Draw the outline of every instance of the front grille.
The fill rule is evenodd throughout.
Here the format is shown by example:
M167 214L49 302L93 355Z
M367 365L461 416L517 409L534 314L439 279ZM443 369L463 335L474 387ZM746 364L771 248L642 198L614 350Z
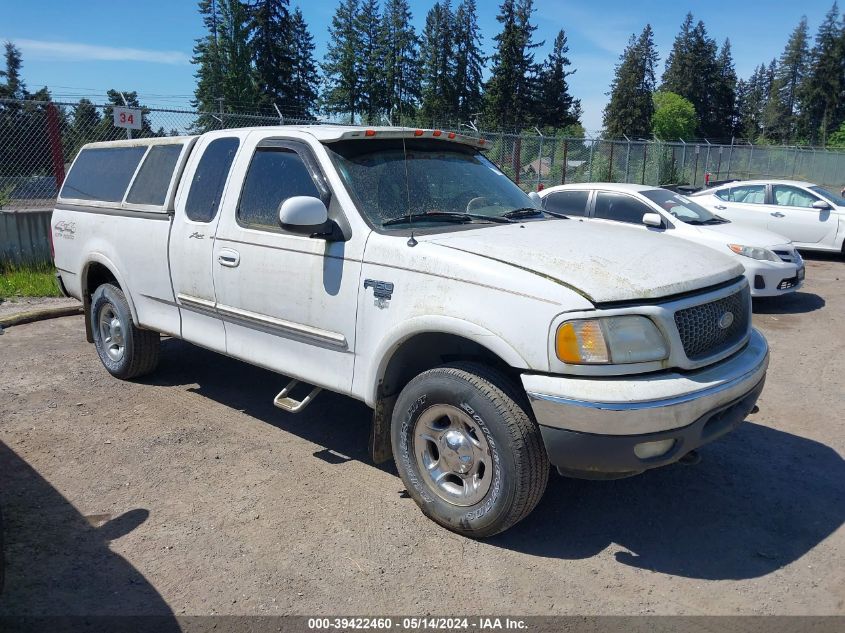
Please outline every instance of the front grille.
M750 290L746 287L741 290L721 299L677 311L674 316L675 323L678 329L685 353L690 360L699 360L715 355L732 347L741 341L748 331L750 315ZM725 327L723 317L730 312L733 316L732 322Z
M780 250L776 249L772 251L783 261L790 263L796 263L800 261L800 256L797 250L790 251L784 250Z
M798 285L799 281L797 274L796 276L790 278L784 279L778 284L777 289L780 290L784 290L792 288Z

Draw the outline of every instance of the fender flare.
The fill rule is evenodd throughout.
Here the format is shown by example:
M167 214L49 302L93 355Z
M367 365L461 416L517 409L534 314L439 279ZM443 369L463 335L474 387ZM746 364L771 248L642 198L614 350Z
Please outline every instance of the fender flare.
M87 278L89 269L92 264L97 263L107 268L117 281L129 305L131 316L137 327L139 320L133 299L124 278L119 272L118 267L106 256L100 252L90 252L82 268L80 278L81 282L80 286L82 290L84 311L86 327L86 335L89 342L93 342L93 336L91 331L90 314L90 296L92 289L87 287Z
M528 369L529 365L523 356L509 343L500 336L476 324L456 317L427 315L414 317L403 321L392 328L381 338L373 352L374 361L370 366L362 387L365 402L372 407L377 403L379 383L387 368L389 362L398 348L406 341L417 335L433 333L451 334L475 342L500 358L511 367Z

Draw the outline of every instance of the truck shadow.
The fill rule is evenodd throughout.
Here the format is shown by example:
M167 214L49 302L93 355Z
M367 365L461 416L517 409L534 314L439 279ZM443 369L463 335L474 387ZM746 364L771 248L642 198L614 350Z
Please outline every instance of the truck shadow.
M525 521L484 543L537 556L565 559L584 559L618 544L617 560L623 564L681 576L706 579L740 579L764 576L800 558L845 523L845 463L836 451L818 442L748 421L735 432L701 450L703 461L695 466L671 466L625 480L600 482L566 479L552 474L544 500ZM326 469L339 468L349 459L372 464L368 450L371 412L364 404L327 391L299 415L286 414L273 406L271 400L286 380L276 374L170 338L162 343L162 362L150 383L171 386L199 385L190 390L325 448L313 454L326 462ZM378 467L395 473L392 462Z
M748 421L731 434L701 450L702 462L694 466L675 465L628 479L602 482L567 479L554 476L539 507L518 527L491 540L497 546L539 556L575 559L590 557L611 546L618 563L672 575L704 579L746 579L766 575L800 558L845 523L845 462L837 452L824 444Z
M170 608L153 586L138 570L109 548L109 543L133 531L149 517L147 509L133 509L113 518L107 515L85 517L35 470L9 447L0 441L0 501L2 505L5 581L0 598L0 617L14 624L19 617L71 616L156 615L157 630L181 631ZM29 622L37 628L39 620Z

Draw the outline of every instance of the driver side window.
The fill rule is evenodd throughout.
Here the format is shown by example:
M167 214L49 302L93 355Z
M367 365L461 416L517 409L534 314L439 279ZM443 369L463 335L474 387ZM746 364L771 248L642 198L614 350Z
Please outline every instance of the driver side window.
M633 224L642 224L642 219L645 214L653 211L643 203L627 195L623 194L607 192L598 192L595 205L595 218L600 219L604 219Z
M279 207L284 200L296 196L307 196L320 198L320 194L302 158L294 150L274 148L258 148L253 156L245 179L237 211L238 222L243 225L263 229L279 229Z
M774 204L781 206L786 206L806 208L811 208L814 203L820 199L806 191L797 187L784 185L773 185L772 189Z

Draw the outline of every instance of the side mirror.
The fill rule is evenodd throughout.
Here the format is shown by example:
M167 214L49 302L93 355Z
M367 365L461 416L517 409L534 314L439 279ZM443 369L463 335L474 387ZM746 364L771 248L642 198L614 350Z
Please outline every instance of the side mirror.
M283 201L279 209L279 220L282 226L296 232L312 233L316 227L324 225L328 219L328 211L325 204L319 198L308 196L294 196Z
M532 191L528 195L535 207L539 209L542 208L542 199L537 192Z
M663 220L661 216L657 213L645 213L642 218L642 223L647 226L659 228L663 228Z
M812 208L822 211L831 209L831 205L827 201L821 200L817 200L812 204Z

